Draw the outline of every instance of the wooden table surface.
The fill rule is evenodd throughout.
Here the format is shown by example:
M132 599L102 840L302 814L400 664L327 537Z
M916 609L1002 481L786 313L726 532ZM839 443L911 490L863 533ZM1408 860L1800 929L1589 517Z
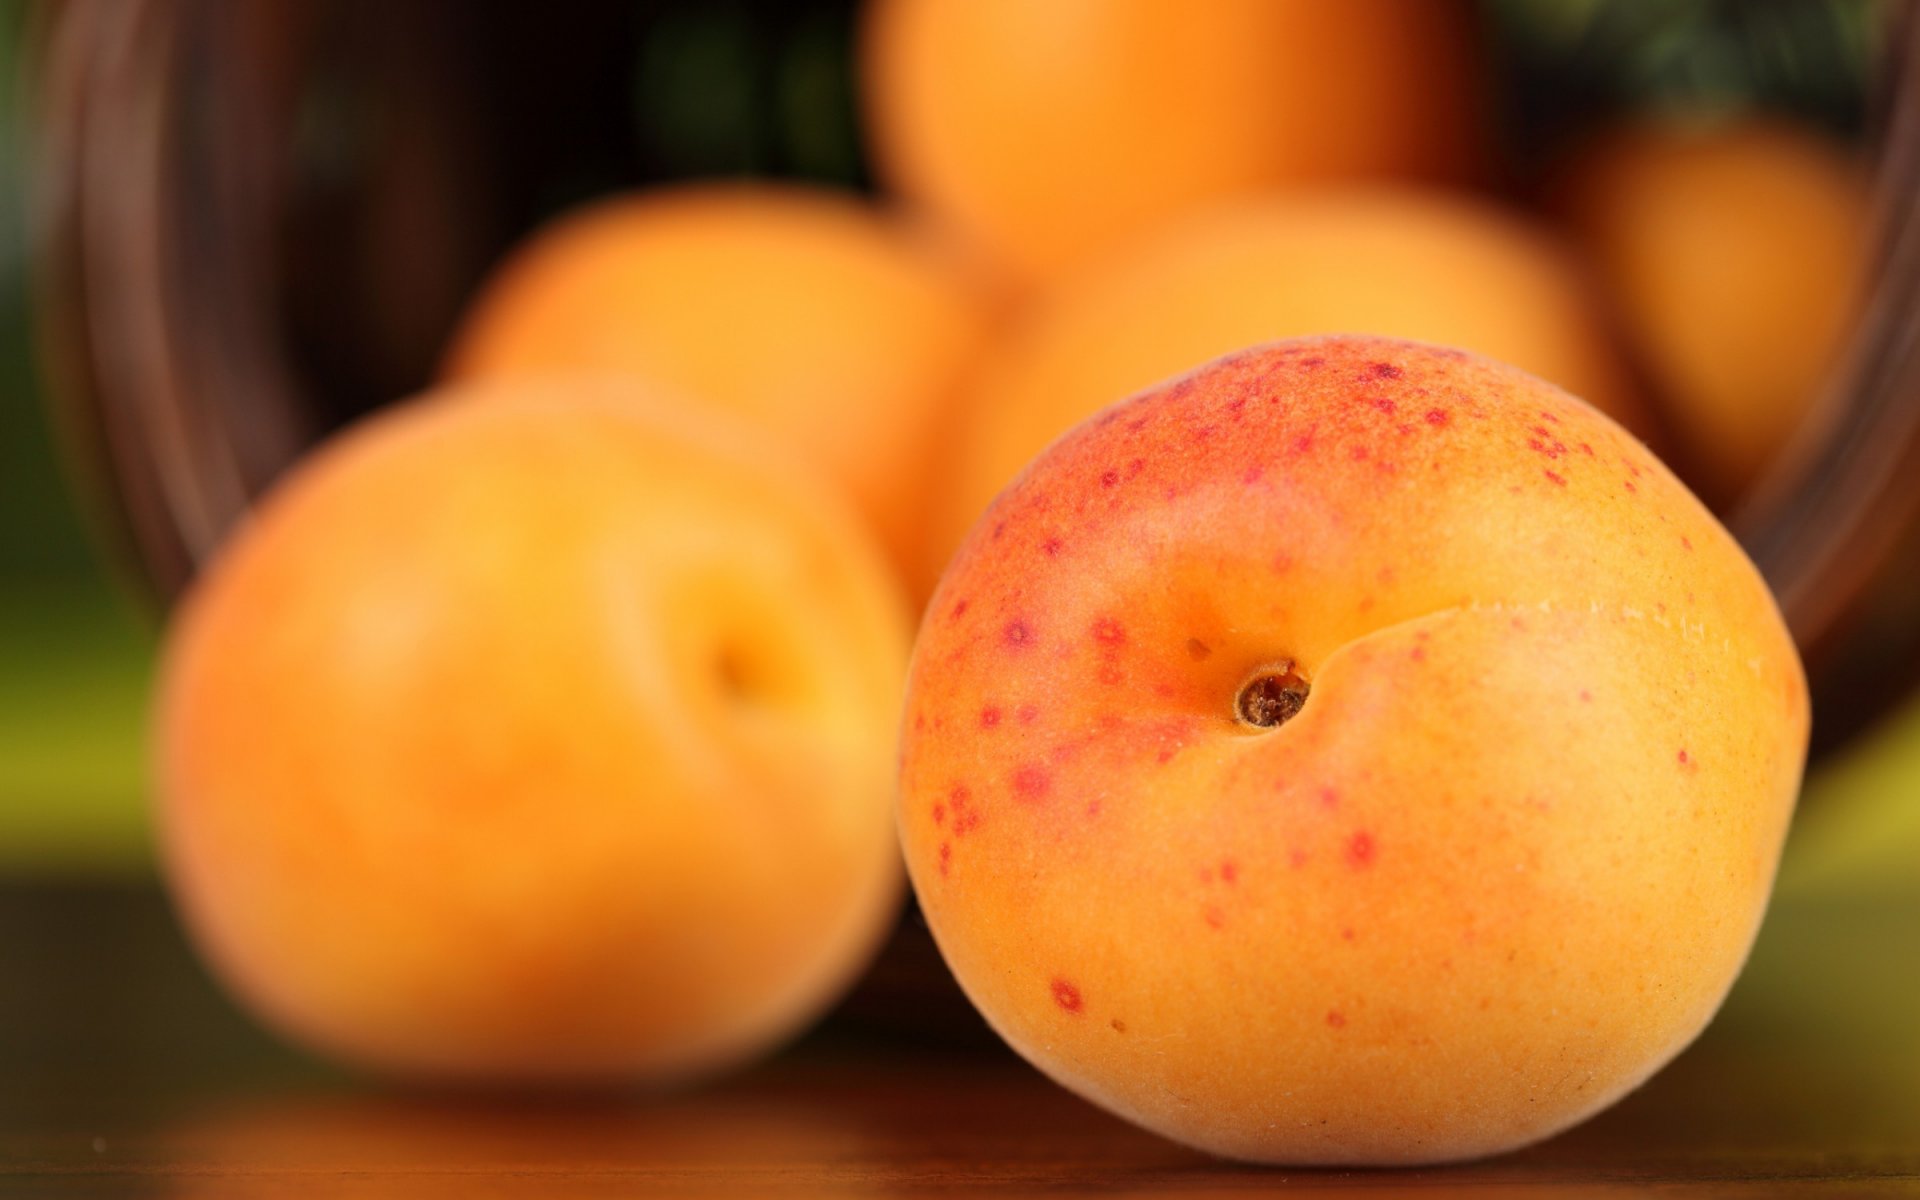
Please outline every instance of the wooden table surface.
M153 887L0 884L0 1196L445 1197L1012 1195L1409 1192L1424 1197L1642 1194L1920 1196L1920 900L1849 902L1792 897L1777 902L1752 963L1718 1021L1694 1047L1639 1092L1574 1132L1515 1155L1465 1167L1391 1172L1257 1170L1219 1162L1144 1134L1062 1092L986 1039L876 1028L872 1013L848 1012L770 1062L712 1085L666 1097L473 1099L388 1093L334 1073L276 1044L234 1012L198 971Z

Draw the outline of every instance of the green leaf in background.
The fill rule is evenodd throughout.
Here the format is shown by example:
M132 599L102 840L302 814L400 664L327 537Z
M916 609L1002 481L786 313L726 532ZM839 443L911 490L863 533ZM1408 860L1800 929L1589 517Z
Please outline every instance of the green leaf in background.
M1585 124L1614 115L1653 111L1701 118L1750 108L1791 113L1854 139L1866 134L1889 25L1899 6L1874 0L1483 0L1502 77L1502 113L1511 143L1523 162L1550 159L1555 148Z

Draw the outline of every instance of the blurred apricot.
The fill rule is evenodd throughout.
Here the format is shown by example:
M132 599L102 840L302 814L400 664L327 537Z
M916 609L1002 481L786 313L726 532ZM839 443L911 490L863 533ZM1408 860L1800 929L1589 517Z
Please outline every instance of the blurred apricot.
M1553 186L1554 203L1590 253L1668 411L1690 479L1710 500L1725 505L1750 485L1795 431L1814 402L1855 309L1865 249L1868 179L1839 144L1813 130L1772 120L1751 118L1708 128L1651 122L1608 130L1577 152Z
M936 568L1000 489L1053 438L1105 405L1229 351L1253 344L1316 333L1370 333L1460 346L1518 366L1579 395L1646 438L1649 416L1605 329L1597 303L1572 254L1553 235L1502 209L1465 199L1402 189L1354 189L1241 203L1197 216L1078 278L1037 307L982 366L962 415L963 429L940 491Z
M845 488L897 565L919 562L931 456L960 373L986 334L987 302L961 266L851 196L794 187L736 185L675 188L608 199L555 221L511 256L484 288L454 340L445 373L457 379L581 370L635 373L696 404L712 406L770 430Z
M352 1064L403 1077L521 1082L665 1082L741 1064L798 1032L854 981L895 915L901 869L888 800L908 639L897 588L878 551L840 496L751 431L661 403L628 379L498 382L385 411L329 442L276 487L190 590L167 639L155 716L157 818L168 883L199 949L245 1007L298 1043Z
M1293 181L1387 176L1463 180L1482 169L1486 137L1473 12L1454 0L1074 0L878 0L867 12L863 39L864 113L877 171L885 182L957 228L1019 281L1044 280L1195 204Z

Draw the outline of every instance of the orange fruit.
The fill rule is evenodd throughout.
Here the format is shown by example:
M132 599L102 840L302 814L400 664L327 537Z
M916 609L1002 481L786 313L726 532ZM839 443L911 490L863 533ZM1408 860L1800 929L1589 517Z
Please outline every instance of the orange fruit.
M1763 118L1712 127L1689 127L1669 122L1623 126L1599 136L1574 157L1554 186L1557 206L1586 247L1619 307L1621 318L1662 397L1696 487L1722 505L1738 497L1788 442L1819 397L1823 379L1855 312L1864 263L1869 201L1867 176L1840 145L1810 129Z
M900 871L889 797L909 632L894 579L843 499L784 455L708 415L666 409L626 379L498 383L384 411L328 443L280 483L195 584L169 633L155 711L157 817L170 887L198 947L243 1004L292 1040L338 1059L395 1076L526 1082L665 1081L739 1065L793 1035L839 996L865 965L895 913Z
M937 507L934 573L997 491L1056 436L1101 407L1219 355L1256 343L1317 333L1368 332L1458 346L1512 363L1576 393L1645 436L1649 417L1601 320L1600 309L1572 253L1550 234L1503 210L1465 199L1400 189L1347 189L1234 204L1190 219L1067 284L1041 304L983 362L965 403L962 426Z
M877 172L885 182L956 228L1019 281L1043 280L1196 203L1294 181L1386 176L1464 180L1479 171L1485 135L1472 11L1454 0L1261 0L879 0L868 11L863 38L865 116Z
M851 197L803 188L739 185L689 187L620 196L561 218L519 248L484 287L453 342L445 373L458 379L590 370L638 375L692 405L717 409L769 430L844 487L896 564L918 563L931 459L959 375L986 333L987 305L964 271L902 227Z

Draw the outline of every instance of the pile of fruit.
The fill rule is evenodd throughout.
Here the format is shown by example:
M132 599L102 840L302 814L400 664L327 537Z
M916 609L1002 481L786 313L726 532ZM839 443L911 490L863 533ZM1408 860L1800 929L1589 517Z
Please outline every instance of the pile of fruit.
M434 389L347 429L290 472L197 583L171 628L156 717L158 815L171 889L211 967L262 1020L314 1050L395 1078L522 1083L682 1081L744 1064L798 1034L858 980L900 910L902 863L955 978L998 1033L1060 1083L1152 1129L1232 1157L1285 1162L1428 1162L1496 1152L1554 1133L1619 1097L1679 1051L1712 1017L1756 933L1801 774L1809 716L1799 660L1764 584L1706 505L1733 506L1806 420L1853 303L1864 232L1865 179L1822 134L1773 120L1626 123L1568 151L1526 210L1505 199L1472 7L1443 1L879 0L864 14L861 83L879 200L791 184L684 184L603 199L534 233L475 296Z

